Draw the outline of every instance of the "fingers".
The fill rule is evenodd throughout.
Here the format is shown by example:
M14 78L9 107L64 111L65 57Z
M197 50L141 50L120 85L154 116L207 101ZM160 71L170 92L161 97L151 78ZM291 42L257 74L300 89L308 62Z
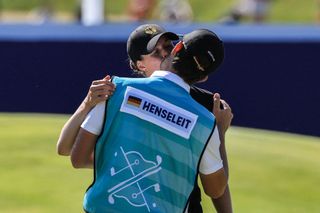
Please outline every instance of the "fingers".
M115 85L111 82L111 78L110 75L108 75L103 78L103 79L92 81L88 94L87 93L86 103L91 106L94 106L99 103L103 101L105 101L114 93L115 89Z
M233 115L232 110L228 103L222 99L220 100L223 106L224 110L228 112L229 113L231 118L233 118Z
M105 76L103 79L101 79L92 81L92 85L94 85L105 84L109 82L109 83L113 83L111 82L111 78L110 75Z
M93 85L90 87L89 94L91 97L92 98L108 96L110 96L114 93L115 89L116 88L112 85Z
M213 106L213 111L216 112L220 110L220 94L218 93L214 93L213 98L214 103Z
M231 109L228 103L222 99L220 101L222 104L224 109Z
M100 97L103 96L111 96L113 93L113 91L107 90L98 90L94 92L93 91L92 96Z
M92 81L91 85L97 85L106 83L108 81L105 79L101 79L103 80L96 80Z
M222 99L221 98L219 93L214 93L213 97L214 105L213 109L213 113L215 116L217 123L217 124L222 131L222 132L226 132L230 125L233 118L233 114L231 110L231 108L227 102ZM224 108L220 107L221 104L223 107Z
M220 102L220 94L218 93L214 93L214 97L213 95L214 99L215 100L219 100Z
M94 106L99 103L103 101L106 101L112 94L113 96L113 92L112 90L100 89L98 90L89 90L88 94L87 95L87 104L93 107Z
M110 81L111 79L110 75L108 75L104 77L104 80L106 80Z
M91 85L89 90L92 92L98 91L101 90L111 91L114 92L115 90L115 85L111 82L109 82L105 84Z
M97 85L110 83L109 80L105 79L100 79L102 80L98 80L92 81L92 84L90 85Z

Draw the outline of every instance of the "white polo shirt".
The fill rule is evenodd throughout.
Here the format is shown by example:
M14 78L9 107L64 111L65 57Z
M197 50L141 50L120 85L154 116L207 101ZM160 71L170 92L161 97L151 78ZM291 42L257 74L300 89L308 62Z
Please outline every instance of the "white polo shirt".
M216 126L207 146L201 159L199 168L199 172L206 175L213 173L217 171L223 167L223 165L219 150L220 142L218 130ZM106 102L101 102L94 107L87 116L81 126L82 128L91 133L96 135L100 135L103 127L103 123L105 111L105 106ZM177 75L171 72L167 71L155 71L150 77L163 77L175 83L183 88L189 92L190 92L190 86L186 83Z

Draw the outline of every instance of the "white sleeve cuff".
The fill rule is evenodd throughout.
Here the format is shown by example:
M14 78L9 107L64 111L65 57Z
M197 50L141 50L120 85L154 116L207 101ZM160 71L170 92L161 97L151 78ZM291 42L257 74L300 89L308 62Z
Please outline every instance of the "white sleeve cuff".
M222 168L223 168L223 162L220 155L220 149L219 151L220 146L220 142L219 133L217 129L217 127L215 127L215 129L207 145L200 162L199 171L201 173L207 175L215 172Z
M201 174L208 175L216 172L222 168L223 168L223 164L221 160L221 163L217 164L216 165L211 167L211 168L204 169L200 170L199 168L199 171Z
M101 131L102 131L104 118L105 110L105 106L106 102L102 102L102 103L97 104L89 113L81 125L82 128L91 133L95 135L100 135Z
M95 126L88 123L86 124L82 124L81 127L82 128L91 133L95 135L99 135L100 133L99 129L95 127Z

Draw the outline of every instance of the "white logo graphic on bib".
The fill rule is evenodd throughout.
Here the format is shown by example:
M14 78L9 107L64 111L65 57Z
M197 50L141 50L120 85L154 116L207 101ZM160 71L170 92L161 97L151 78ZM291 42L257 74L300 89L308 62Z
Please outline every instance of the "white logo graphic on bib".
M118 152L114 153L115 158L120 158L125 160L125 166L122 168L115 168L113 167L109 170L112 177L119 175L119 177L126 173L130 172L130 177L109 189L108 190L108 200L110 204L115 204L115 198L121 199L125 199L131 206L138 207L146 207L149 213L151 209L157 207L156 203L152 202L151 206L146 199L144 192L150 189L156 192L160 192L160 184L156 183L143 187L140 186L145 184L141 182L146 178L153 174L158 173L161 169L160 165L161 165L162 160L161 156L157 155L155 162L145 159L139 152L135 151L131 151L125 152L123 148L120 145L120 157Z
M120 111L126 113L131 114L161 127L171 132L187 139L189 139L191 133L196 123L198 116L195 114L155 96L138 89L131 87L127 87L124 99L121 106Z

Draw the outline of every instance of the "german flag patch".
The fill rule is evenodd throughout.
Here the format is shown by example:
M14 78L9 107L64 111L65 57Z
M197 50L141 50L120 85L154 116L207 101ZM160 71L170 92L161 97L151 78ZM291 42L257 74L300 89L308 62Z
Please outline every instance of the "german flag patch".
M130 94L127 100L127 104L130 104L131 105L139 108L141 104L142 100L142 99L139 98L131 95Z

